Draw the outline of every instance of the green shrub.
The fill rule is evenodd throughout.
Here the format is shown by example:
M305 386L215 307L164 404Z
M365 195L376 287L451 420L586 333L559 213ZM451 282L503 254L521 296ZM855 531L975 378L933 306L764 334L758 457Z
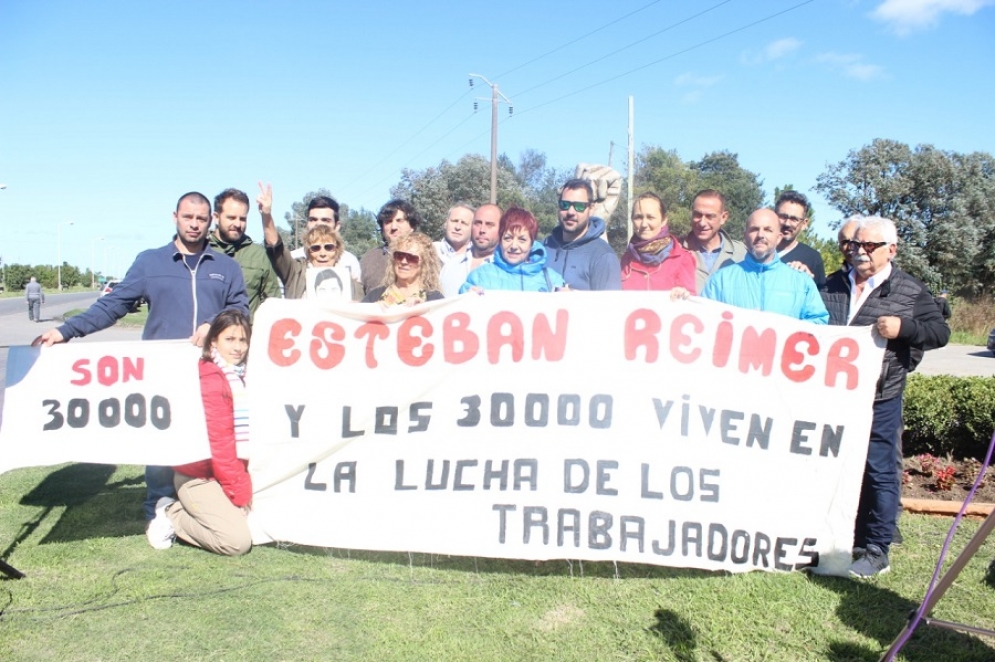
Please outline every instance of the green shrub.
M911 375L905 392L903 413L904 417L903 450L906 456L927 453L937 456L953 455L958 458L984 458L995 427L995 378Z

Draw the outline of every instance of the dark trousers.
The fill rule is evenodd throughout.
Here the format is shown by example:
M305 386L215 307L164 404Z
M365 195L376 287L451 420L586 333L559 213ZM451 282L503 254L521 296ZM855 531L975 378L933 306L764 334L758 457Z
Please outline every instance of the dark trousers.
M147 494L143 506L144 515L147 522L155 517L155 505L161 497L170 497L175 499L177 495L174 484L174 472L172 467L148 465L145 469L145 477L147 488Z
M31 321L41 321L40 316L41 302L40 298L29 298L27 300L29 319Z
M854 546L864 547L868 544L875 544L887 553L897 521L897 511L900 500L900 475L896 461L899 436L902 423L902 409L903 399L901 395L892 399L875 402L867 458L855 525Z

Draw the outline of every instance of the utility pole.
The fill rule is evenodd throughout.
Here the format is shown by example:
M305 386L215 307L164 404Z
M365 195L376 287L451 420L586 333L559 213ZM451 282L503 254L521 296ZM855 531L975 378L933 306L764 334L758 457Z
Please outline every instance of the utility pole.
M491 131L491 174L490 203L495 205L497 193L497 143L498 111L499 97L505 101L509 106L509 115L513 115L513 106L511 100L509 99L498 90L498 85L490 82L487 78L479 74L469 73L469 84L472 89L474 84L473 77L479 78L492 88L491 104L492 108ZM474 110L477 111L477 100L474 103Z
M627 165L628 169L627 178L627 233L630 238L633 233L632 220L633 194L634 164L634 97L630 95L628 99L629 118L628 127L628 160Z

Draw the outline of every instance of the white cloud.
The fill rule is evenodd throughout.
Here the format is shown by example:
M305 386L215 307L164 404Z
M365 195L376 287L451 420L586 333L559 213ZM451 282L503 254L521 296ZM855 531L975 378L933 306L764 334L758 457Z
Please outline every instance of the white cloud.
M802 44L800 40L788 37L780 39L767 44L761 52L757 53L750 51L744 52L741 56L741 60L744 64L753 65L761 64L782 58L798 50Z
M829 66L832 70L841 72L848 77L863 81L867 81L883 77L885 72L884 68L878 65L864 63L862 54L842 54L828 51L817 56L815 61Z
M702 76L696 75L690 72L686 72L678 76L674 79L674 85L679 88L683 88L684 91L680 98L681 102L685 104L693 104L698 102L702 98L704 90L718 84L724 77L720 75L714 76Z
M986 6L995 5L995 0L884 0L871 14L872 18L884 23L897 33L903 35L934 26L939 20L942 13L951 13L969 16Z
M723 76L714 76L708 77L695 75L690 72L686 72L678 76L674 81L676 86L684 86L704 88L713 86L722 80Z
M683 94L680 99L683 104L693 104L697 102L701 99L702 94L700 90L696 90Z

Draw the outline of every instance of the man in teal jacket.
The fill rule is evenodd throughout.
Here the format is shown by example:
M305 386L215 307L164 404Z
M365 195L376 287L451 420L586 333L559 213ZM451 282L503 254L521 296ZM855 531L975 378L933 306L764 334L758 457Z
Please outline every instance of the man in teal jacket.
M702 293L703 297L743 308L775 313L819 324L828 324L829 315L812 278L784 264L777 256L776 248L781 235L780 220L774 211L766 208L755 211L748 219L744 236L747 252L746 258L741 262L726 265L712 275Z

